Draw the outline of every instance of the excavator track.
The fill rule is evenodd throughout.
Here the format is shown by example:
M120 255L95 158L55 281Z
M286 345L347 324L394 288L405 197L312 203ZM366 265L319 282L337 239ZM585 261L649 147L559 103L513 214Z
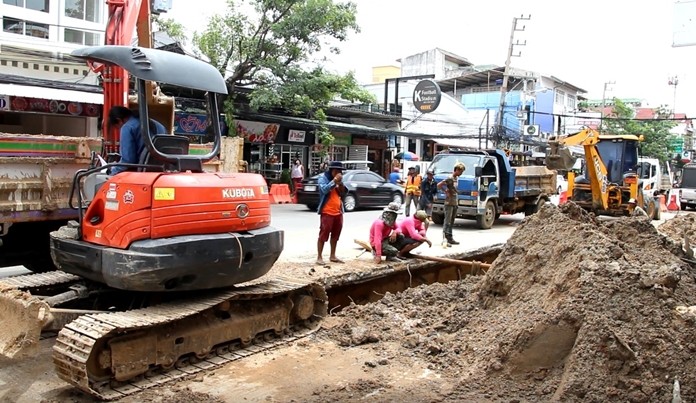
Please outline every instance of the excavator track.
M42 273L23 275L4 278L0 280L0 290L9 288L28 291L34 294L39 290L49 287L60 286L77 282L83 279L79 276L60 271L51 271Z
M82 315L60 331L53 349L53 360L59 377L85 392L104 400L113 400L245 357L303 337L319 329L318 320L327 314L327 293L321 285L302 283L289 279L276 278L267 282L228 290L209 292L202 296L179 300L136 310Z

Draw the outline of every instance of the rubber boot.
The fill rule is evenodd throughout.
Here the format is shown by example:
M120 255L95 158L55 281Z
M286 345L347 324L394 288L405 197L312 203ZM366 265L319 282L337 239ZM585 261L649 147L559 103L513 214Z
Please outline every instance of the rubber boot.
M447 242L451 245L456 245L460 244L459 242L454 240L454 239L450 237L450 238L447 239Z

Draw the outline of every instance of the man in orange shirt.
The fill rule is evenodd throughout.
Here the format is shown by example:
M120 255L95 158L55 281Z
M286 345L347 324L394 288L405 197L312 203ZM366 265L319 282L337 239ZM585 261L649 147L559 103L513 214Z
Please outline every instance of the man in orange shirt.
M416 172L416 168L413 166L408 168L408 175L404 184L405 190L405 215L408 217L410 214L410 210L411 202L413 201L416 211L419 207L419 198L421 194L421 176Z
M336 263L342 263L344 262L336 257L336 248L343 224L343 198L347 192L342 180L343 163L339 161L332 161L329 165L327 171L318 177L319 199L318 213L320 216L320 230L317 245L318 253L316 263L320 265L324 265L323 256L322 258L324 243L330 239L330 261Z

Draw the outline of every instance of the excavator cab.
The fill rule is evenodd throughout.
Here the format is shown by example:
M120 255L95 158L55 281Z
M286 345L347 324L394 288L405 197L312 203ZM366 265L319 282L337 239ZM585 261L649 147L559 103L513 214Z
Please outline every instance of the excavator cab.
M283 250L283 232L270 227L270 205L266 182L260 175L244 173L209 173L203 171L203 163L217 157L221 147L221 138L217 94L227 94L226 83L218 71L209 64L188 56L153 49L127 46L97 46L75 50L73 56L122 67L136 79L140 125L148 156L138 164L112 163L78 172L74 179L71 200L76 196L79 220L51 234L51 254L55 265L61 270L122 290L151 292L203 290L226 287L256 279L267 273ZM207 92L206 102L214 138L212 149L206 155L189 155L187 138L171 135L149 136L148 80ZM94 184L88 179L106 168L120 165L135 169L109 177L102 183ZM82 186L93 186L93 199L85 203Z
M638 144L639 140L624 136L605 135L601 135L600 140L596 147L602 160L605 164L607 171L607 178L610 183L623 184L626 175L637 174L638 160Z

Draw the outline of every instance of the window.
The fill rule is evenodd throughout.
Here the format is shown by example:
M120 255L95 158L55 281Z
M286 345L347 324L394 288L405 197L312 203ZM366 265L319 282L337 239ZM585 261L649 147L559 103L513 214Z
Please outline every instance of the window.
M569 94L567 97L567 105L568 109L573 110L576 108L576 97L572 95Z
M65 5L65 16L98 23L101 23L101 9L103 0L66 0Z
M50 0L3 0L3 3L9 5L26 8L29 9L49 13L49 6Z
M49 35L49 26L46 24L42 24L29 21L25 21L6 17L7 18L3 18L3 31L16 34L30 36L39 38L48 39Z
M565 92L561 90L556 90L555 94L554 103L557 104L562 105L564 104L565 96Z
M90 46L99 45L101 44L100 35L97 33L92 33L84 31L74 29L66 28L64 31L64 40L65 42L78 44Z

